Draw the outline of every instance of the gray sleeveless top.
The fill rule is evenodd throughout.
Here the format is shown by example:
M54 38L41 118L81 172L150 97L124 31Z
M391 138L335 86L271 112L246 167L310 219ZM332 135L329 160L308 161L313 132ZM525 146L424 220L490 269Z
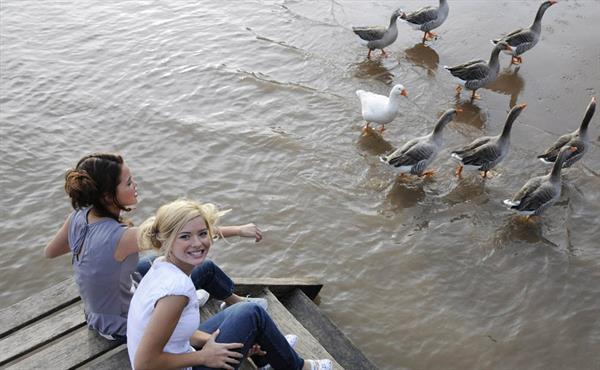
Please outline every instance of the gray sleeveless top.
M86 219L91 207L79 209L74 211L69 224L68 239L72 254L72 264L76 281L84 306L86 320L89 327L104 335L113 335L126 336L126 321L130 302L133 294L131 274L136 270L138 259L137 252L129 256L122 262L114 260L114 254L119 241L125 230L125 226L110 218L103 219L89 225Z

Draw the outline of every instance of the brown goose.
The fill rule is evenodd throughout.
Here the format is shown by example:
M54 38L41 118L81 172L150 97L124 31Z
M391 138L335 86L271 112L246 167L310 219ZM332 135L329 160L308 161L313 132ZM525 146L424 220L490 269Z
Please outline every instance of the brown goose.
M461 85L472 91L472 100L478 98L476 94L476 90L484 86L488 83L495 80L499 71L499 64L498 59L500 51L505 50L510 50L511 46L504 42L499 42L494 46L488 63L484 60L476 60L452 67L444 66L456 79L459 84L456 91L459 95L462 89Z
M460 162L456 175L460 177L464 167L470 169L476 169L483 172L482 176L487 178L487 172L503 160L509 151L510 141L510 134L514 121L527 106L527 104L521 104L512 108L507 117L502 133L496 136L486 136L478 138L468 145L451 153L452 157Z
M579 128L573 132L562 136L551 146L543 154L538 156L541 161L549 164L555 162L559 151L564 146L569 146L576 147L577 151L569 154L564 162L563 167L569 167L582 158L586 151L589 144L588 131L588 125L595 112L596 105L596 101L595 97L592 97L582 122Z
M518 55L520 55L534 47L539 41L541 33L541 20L546 10L551 6L558 2L554 0L546 1L541 4L536 14L534 21L530 27L518 29L510 33L499 39L492 40L495 44L502 41L507 43L513 48L508 53L512 55L511 64L522 64L522 58Z
M396 9L392 14L388 28L380 27L353 27L353 32L360 37L361 44L366 45L369 50L367 57L370 59L371 51L375 49L381 49L382 55L386 55L384 48L392 44L397 38L398 33L397 28L397 19L400 15L400 10Z
M520 214L526 216L534 216L538 215L555 203L560 198L561 190L561 179L560 175L563 163L569 154L576 151L577 147L571 147L565 146L560 151L551 173L547 175L532 178L514 195L512 199L507 199L502 202L510 209L516 210Z
M447 124L455 118L458 109L448 109L438 120L433 131L429 134L409 141L400 148L388 155L379 157L381 161L394 167L402 174L407 173L420 176L433 174L433 172L424 172L428 165L434 160L442 146L442 131Z

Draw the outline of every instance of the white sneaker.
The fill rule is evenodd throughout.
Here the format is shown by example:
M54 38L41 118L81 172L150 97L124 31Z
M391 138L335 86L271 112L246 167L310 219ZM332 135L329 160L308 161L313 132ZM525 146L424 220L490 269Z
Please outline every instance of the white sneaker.
M295 348L296 344L298 340L298 336L293 334L287 334L289 335L285 335L285 337L291 348Z
M255 303L261 307L265 310L269 309L268 308L268 301L264 298L247 297L243 297L243 301L251 302ZM220 307L220 310L223 310L228 307L226 303L227 302L222 302L219 307Z
M289 335L285 335L285 339L286 339L291 348L295 348L298 338L298 336L293 334L287 334ZM273 370L272 366L268 364L267 365L257 368L257 370Z
M208 300L210 296L210 294L206 291L202 289L200 289L196 291L196 294L198 301L200 307L204 306Z
M332 370L332 364L331 360L327 359L323 359L319 360L305 360L310 366L310 370Z

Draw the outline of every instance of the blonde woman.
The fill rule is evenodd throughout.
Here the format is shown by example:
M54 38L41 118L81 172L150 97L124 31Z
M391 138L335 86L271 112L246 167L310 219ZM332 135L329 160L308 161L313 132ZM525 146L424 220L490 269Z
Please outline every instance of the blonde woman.
M188 200L178 200L161 207L154 216L147 220L140 226L139 237L141 248L155 250L160 254L134 293L128 315L127 344L130 361L135 370L194 368L199 369L237 369L243 357L249 355L261 356L261 364L269 364L275 369L298 370L331 370L331 360L303 360L293 349L264 309L254 302L245 302L232 305L201 324L194 285L190 277L193 269L205 260L216 234L216 225L222 213L212 204L202 204Z

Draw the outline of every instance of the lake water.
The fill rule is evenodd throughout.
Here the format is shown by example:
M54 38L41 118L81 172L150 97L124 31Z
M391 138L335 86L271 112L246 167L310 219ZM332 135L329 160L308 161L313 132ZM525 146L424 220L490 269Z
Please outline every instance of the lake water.
M500 205L531 177L550 170L535 158L560 135L578 128L591 96L598 96L600 85L599 0L561 0L545 13L540 44L524 55L522 67L508 69L509 57L501 54L501 77L473 103L455 98L453 82L443 66L490 57L490 39L531 23L540 1L451 1L449 20L437 30L441 38L424 46L420 42L422 34L399 22L399 39L388 49L389 57L368 59L351 26L385 25L397 5L412 10L435 1L206 1L53 1L3 0L0 4L0 177L1 308L49 287L71 275L69 256L45 261L41 251L71 210L63 188L64 170L75 165L80 156L97 150L122 152L139 184L141 204L129 217L138 224L161 204L182 196L215 203L234 210L223 220L226 225L254 221L266 232L262 243L235 240L215 245L211 256L233 277L313 277L324 283L319 306L381 369L600 369L600 123L597 113L590 125L591 146L585 158L565 173L562 199L535 223L521 221ZM428 133L442 110L458 106L464 110L445 130L444 147L433 164L436 175L426 179L400 179L377 158L416 135ZM471 172L458 181L449 152L481 135L499 134L511 105L529 104L514 126L510 153L488 181ZM361 137L362 120L356 89L386 94L396 82L405 85L410 95L382 137L375 133Z

